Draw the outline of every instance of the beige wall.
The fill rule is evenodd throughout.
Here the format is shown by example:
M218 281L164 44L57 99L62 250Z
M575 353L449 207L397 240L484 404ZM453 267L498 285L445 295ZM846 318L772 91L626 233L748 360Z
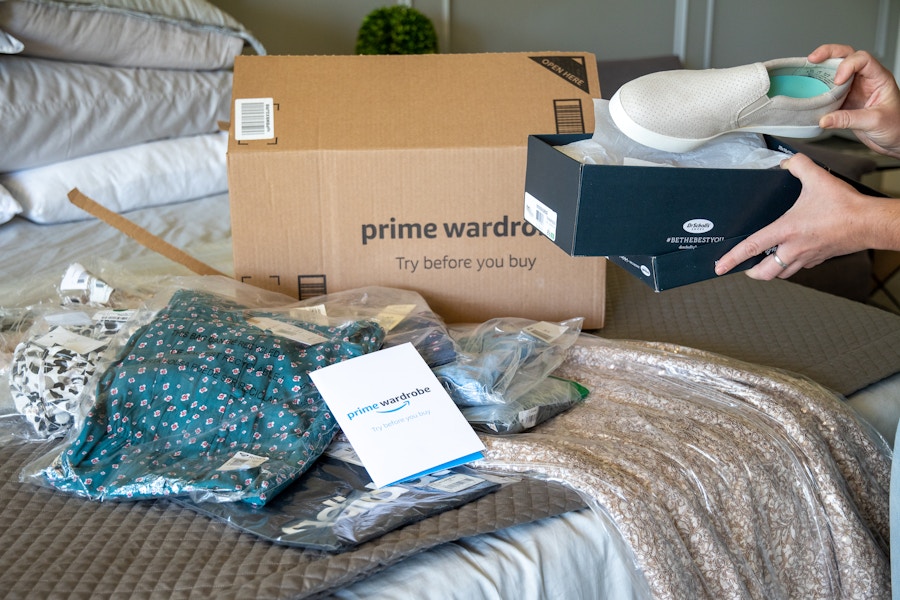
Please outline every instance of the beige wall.
M594 52L600 60L678 54L689 68L721 67L785 56L804 55L821 42L842 42L872 51L893 69L895 60L900 0L623 0L413 0L412 4L434 20L443 52L582 50ZM369 11L392 2L385 0L211 0L245 24L273 54L352 54L359 25Z

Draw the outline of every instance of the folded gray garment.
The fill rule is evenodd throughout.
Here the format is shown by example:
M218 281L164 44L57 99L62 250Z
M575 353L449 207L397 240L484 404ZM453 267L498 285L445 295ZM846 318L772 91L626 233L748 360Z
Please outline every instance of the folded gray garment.
M607 302L604 328L595 333L610 339L631 339L667 342L717 353L749 362L778 368L804 375L845 396L900 372L900 317L886 311L779 279L767 282L752 280L742 272L658 293L611 263L607 273Z

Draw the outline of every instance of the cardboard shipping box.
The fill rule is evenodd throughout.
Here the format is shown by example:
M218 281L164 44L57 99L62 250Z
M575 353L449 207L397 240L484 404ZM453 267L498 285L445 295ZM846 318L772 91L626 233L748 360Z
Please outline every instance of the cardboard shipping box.
M586 329L600 327L603 323L606 261L602 258L572 258L542 238L537 229L524 220L522 207L528 135L536 132L581 133L593 131L593 99L600 96L595 59L591 54L542 52L464 55L362 56L240 56L235 63L228 169L236 277L248 283L301 298L358 287L376 285L416 290L447 322L478 322L495 317L517 316L551 322L583 315Z
M659 291L715 277L714 262L747 236L775 220L791 207L800 193L800 181L784 169L720 169L584 164L559 151L556 147L590 137L586 135L534 135L529 138L525 199L526 218L571 256L605 256ZM766 136L768 148L791 154L793 149L779 140ZM733 271L746 269L761 260L761 255L743 263Z

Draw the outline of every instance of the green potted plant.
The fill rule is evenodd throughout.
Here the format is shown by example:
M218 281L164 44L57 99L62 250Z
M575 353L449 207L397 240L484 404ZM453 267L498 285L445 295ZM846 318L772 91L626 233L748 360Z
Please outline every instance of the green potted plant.
M356 54L417 54L438 53L437 35L432 22L427 16L411 7L400 5L377 8L365 17L359 29L356 45Z

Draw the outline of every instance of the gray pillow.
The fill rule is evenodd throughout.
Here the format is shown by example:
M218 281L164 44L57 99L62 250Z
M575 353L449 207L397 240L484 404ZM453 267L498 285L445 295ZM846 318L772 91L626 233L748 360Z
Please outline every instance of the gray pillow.
M20 55L0 55L0 173L45 165L55 162L159 139L219 131L219 122L229 121L232 72L228 70L202 71L121 68L24 57Z
M0 224L6 223L18 214L22 213L22 207L6 188L0 185Z
M116 213L209 196L227 191L226 151L228 135L224 132L159 140L94 154L33 169L27 169L0 175L0 223L4 215L3 187L12 196L8 219L17 213L34 222L46 224L94 218L89 214L68 201L67 193L74 187Z
M0 30L0 54L15 54L21 52L24 47L20 41L2 30Z
M41 0L0 0L0 28L24 44L23 54L36 57L131 67L194 69L219 69L232 67L234 56L241 53L245 43L260 55L265 53L261 44L239 23L229 15L205 0Z

